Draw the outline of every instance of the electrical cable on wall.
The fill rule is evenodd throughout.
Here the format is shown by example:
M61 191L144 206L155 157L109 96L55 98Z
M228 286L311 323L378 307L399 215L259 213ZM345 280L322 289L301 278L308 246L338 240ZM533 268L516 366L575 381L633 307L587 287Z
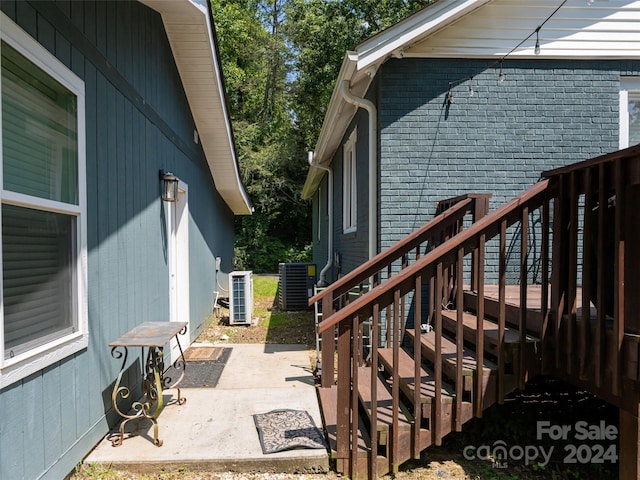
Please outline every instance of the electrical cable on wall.
M513 53L535 35L536 39L534 50L534 54L538 56L541 52L540 41L539 35L542 28L550 19L554 17L559 10L566 4L568 0L563 0L559 6L533 31L526 37L522 40L507 53L486 67L485 70L491 69L497 65L500 67L498 79L498 83L503 83L506 76L503 71L503 62ZM473 84L473 78L483 72L479 72L478 74L465 77L449 82L449 85L446 100L446 105L451 105L453 102L453 88L456 86L468 81L470 82L468 92L468 96L472 97L474 95Z

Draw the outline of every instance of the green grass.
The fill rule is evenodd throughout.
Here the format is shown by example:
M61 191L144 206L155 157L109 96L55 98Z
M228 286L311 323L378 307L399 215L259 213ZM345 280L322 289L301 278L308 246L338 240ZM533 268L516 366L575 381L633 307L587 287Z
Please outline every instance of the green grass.
M257 300L274 299L277 292L278 284L278 280L276 277L268 276L254 276L253 281L254 292L254 296Z
M268 326L272 313L272 309L275 303L275 298L277 293L278 283L278 279L270 276L254 276L253 283L254 307L254 316L259 317L261 326L262 325Z

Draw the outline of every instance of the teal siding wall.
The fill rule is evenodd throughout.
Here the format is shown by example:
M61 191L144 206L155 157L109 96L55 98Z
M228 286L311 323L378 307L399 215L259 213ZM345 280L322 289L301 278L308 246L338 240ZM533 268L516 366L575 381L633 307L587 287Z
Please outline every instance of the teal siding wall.
M194 125L159 14L136 2L24 1L2 0L1 10L84 80L86 94L88 225L88 278L89 348L0 391L0 479L63 478L107 432L116 419L111 406L111 388L120 364L111 358L108 343L141 322L169 320L167 252L163 207L160 197L159 169L171 170L189 185L190 309L194 337L211 311L215 284L215 256L221 256L223 272L232 270L233 240L233 216L216 191L200 145L193 143ZM140 361L137 351L132 351L129 384L135 384Z

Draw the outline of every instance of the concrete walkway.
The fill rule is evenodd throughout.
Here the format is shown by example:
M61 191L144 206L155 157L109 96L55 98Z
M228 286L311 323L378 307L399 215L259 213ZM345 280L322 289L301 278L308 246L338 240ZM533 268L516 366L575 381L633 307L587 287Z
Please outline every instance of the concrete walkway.
M310 352L302 345L224 344L232 350L217 386L213 388L183 388L182 395L188 399L184 405L176 404L177 392L170 389L165 392L165 407L158 419L159 437L164 443L160 448L153 445L153 426L149 420L135 420L127 424L125 439L121 447L112 447L109 434L85 460L85 463L106 463L117 469L124 469L135 472L152 472L162 469L185 467L190 470L296 473L301 472L326 472L328 468L328 451L317 449L299 449L264 455L252 415L278 409L306 410L313 418L316 425L323 428L310 363Z

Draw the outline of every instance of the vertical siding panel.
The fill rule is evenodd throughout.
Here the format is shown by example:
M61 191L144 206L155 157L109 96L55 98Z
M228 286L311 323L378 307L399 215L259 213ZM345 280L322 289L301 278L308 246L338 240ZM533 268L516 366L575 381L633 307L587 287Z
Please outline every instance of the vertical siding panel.
M17 406L23 405L24 400L22 383L16 385L11 387L5 388L0 396L0 412L2 412L2 421L0 421L0 478L15 479L25 478L24 466L22 453L26 450L20 447L25 444L24 436L25 420L20 414L9 414L15 410Z
M85 10L85 2L73 1L75 2L71 2L70 9L70 17L72 22L79 30L84 31L83 26L84 28ZM88 3L93 3L92 1Z
M83 362L80 360L84 354L77 354L70 358L60 364L59 375L59 403L56 405L58 410L52 413L59 416L61 425L60 432L61 450L57 452L59 456L70 446L74 443L79 434L77 416L79 404L82 402L82 397L77 388L79 384L77 380L76 371L76 365Z
M145 52L146 31L147 11L147 7L143 5L139 2L135 2L133 8L133 25L135 25L133 32L132 44L136 46L138 54L132 60L132 82L136 89L143 97L145 96L143 74L146 65L144 65L146 56L141 52Z
M116 110L115 114L116 142L115 156L113 163L116 173L116 179L117 185L115 198L112 198L111 203L116 209L116 225L113 231L117 240L117 245L115 262L117 266L117 274L120 278L116 285L116 291L118 307L117 311L120 328L120 334L124 333L134 326L134 319L130 318L127 311L128 293L132 279L128 276L129 272L128 264L131 259L127 257L128 229L126 218L126 203L127 199L126 184L125 133L126 128L125 121L124 108L125 98L117 91L116 96ZM118 58L123 58L123 55L118 54Z
M42 404L40 412L43 425L35 431L42 435L44 454L44 466L49 467L59 456L62 452L62 428L70 428L75 432L75 425L65 425L62 423L61 408L65 403L69 408L73 408L73 400L75 396L72 378L65 378L64 387L61 382L61 367L60 363L56 363L42 372L42 389L41 398ZM61 398L61 391L64 391L66 396L65 401Z
M22 395L17 404L13 405L13 408L19 407L18 411L25 412L23 419L24 426L23 445L22 452L26 453L21 460L24 462L24 478L30 479L38 477L44 468L44 436L45 424L43 414L43 390L42 373L37 373L28 378L23 381Z
M76 414L77 418L78 436L89 430L94 420L91 412L98 409L92 409L91 404L95 395L91 395L92 382L97 383L96 376L91 373L99 370L99 359L103 357L98 355L99 346L95 339L100 339L99 330L99 315L98 311L100 287L99 264L99 198L98 198L100 179L97 162L98 158L98 93L98 79L95 67L87 61L85 71L86 158L87 196L87 208L88 290L89 351L77 356L76 368L78 401Z
M137 47L131 41L131 35L132 25L131 27L132 2L128 2L120 4L116 14L116 22L118 35L116 42L118 61L117 66L118 70L127 80L131 81L131 52Z
M71 49L71 68L74 73L78 76L83 79L85 78L85 59L81 52L76 48L72 46ZM85 84L85 101L86 103L87 88ZM86 112L85 114L85 120L86 118Z
M54 27L45 19L39 15L37 17L37 21L38 29L37 27L38 34L37 41L43 46L51 53L55 55L56 53L56 33Z
M9 17L13 20L15 21L16 19L16 1L14 0L1 0L0 3L0 9Z
M83 24L78 26L83 32L91 44L96 45L97 43L97 27L96 2L88 2L84 4L84 17Z
M55 42L56 48L55 46L56 54L57 58L66 66L71 70L71 46L67 39L58 31L56 33Z
M99 290L95 295L96 301L94 307L94 348L99 349L101 345L106 345L110 341L111 325L118 320L103 313L109 311L109 297L112 293L109 289L109 280L111 274L109 252L110 231L109 224L109 206L108 197L110 182L114 179L109 176L110 167L109 162L109 106L111 102L108 93L110 86L102 74L97 72L97 81L96 111L101 113L96 117L96 138L97 142L96 157L97 182L96 197L97 214L95 218L97 225L97 244L95 250L96 263L97 268L96 275L98 282L93 288ZM97 418L103 405L93 394L91 406L91 418ZM108 384L111 380L108 374L100 377L101 384Z
M37 38L37 15L35 10L28 3L23 1L18 1L16 8L16 18L21 28L27 32L32 38Z
M145 183L141 174L141 161L140 148L142 144L141 140L140 125L140 116L136 110L132 108L132 122L131 126L132 146L131 160L132 166L132 213L133 217L131 222L134 230L133 241L133 267L135 272L140 272L142 267L141 254L141 242L140 231L142 206L140 189L139 187ZM133 316L141 322L147 320L142 316L141 299L142 288L136 281L137 286L135 294L136 301L133 302Z
M117 236L118 227L117 208L117 198L120 188L119 181L119 173L117 169L117 150L116 91L111 84L107 83L106 94L106 108L101 111L106 112L105 129L107 140L105 161L107 168L103 178L110 187L104 191L101 199L105 204L107 215L102 219L106 221L106 229L107 237L101 246L101 252L104 256L103 261L106 265L106 270L101 269L101 273L104 283L102 292L103 298L101 312L108 311L110 303L114 318L109 322L101 324L107 327L105 332L107 337L118 337L113 333L124 331L118 309L118 284L114 279L118 277ZM108 297L116 296L115 300L109 302Z
M105 18L106 26L106 56L112 66L117 66L118 62L117 53L117 40L118 34L116 16L116 10L119 2L106 2L106 14Z
M95 6L95 44L98 49L103 56L107 57L107 17L106 10L107 2L97 2L92 5ZM89 27L93 27L94 25L89 25Z
M134 324L140 324L143 320L135 315L134 299L136 298L139 287L139 282L135 281L137 276L135 251L136 247L136 236L135 213L134 209L135 205L134 199L135 185L135 161L133 157L133 138L132 131L134 124L132 105L127 99L124 108L124 117L125 121L124 138L125 156L124 154L125 168L125 176L124 180L125 188L125 203L124 207L125 211L127 238L126 248L127 252L127 278L134 282L127 288L127 315L132 319Z
M149 206L144 212L142 218L143 223L141 233L142 240L147 247L143 253L144 265L144 270L146 278L153 278L151 275L151 262L152 254L149 241L149 237L150 229L148 225L148 219L153 209L152 210L151 201ZM145 154L144 161L145 169L152 169L152 157L155 161L153 146L152 131L153 129L145 117L143 120L143 126L145 149ZM143 314L149 317L151 312L149 306L151 302L149 288L143 288L144 310ZM143 188L147 193L150 187L146 182ZM161 220L159 231L161 231L163 225Z

